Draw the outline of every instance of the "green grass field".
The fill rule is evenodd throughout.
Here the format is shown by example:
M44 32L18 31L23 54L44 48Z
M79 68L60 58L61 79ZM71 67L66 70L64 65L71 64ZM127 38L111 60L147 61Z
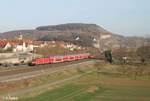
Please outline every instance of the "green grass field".
M69 83L65 84L62 86L47 92L41 94L37 96L23 99L18 100L20 101L150 101L150 80L144 80L138 79L140 80L134 80L126 76L120 76L112 74L98 73L94 72L94 73L89 74L82 77Z

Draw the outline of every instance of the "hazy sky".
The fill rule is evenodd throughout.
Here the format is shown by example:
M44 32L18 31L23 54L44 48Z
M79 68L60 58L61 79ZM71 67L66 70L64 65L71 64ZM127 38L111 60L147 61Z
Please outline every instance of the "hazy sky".
M78 22L85 23L95 23L114 33L125 35L146 35L144 34L150 35L150 0L1 0L0 3L0 32L19 29L29 29L34 28L40 25L49 25L53 24L70 23L80 23Z

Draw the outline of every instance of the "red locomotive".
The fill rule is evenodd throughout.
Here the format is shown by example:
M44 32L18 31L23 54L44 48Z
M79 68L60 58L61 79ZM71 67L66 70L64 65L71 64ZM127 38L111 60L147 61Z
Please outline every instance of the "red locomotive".
M86 59L90 57L90 54L88 53L81 53L83 54L78 54L68 55L54 56L50 56L46 58L38 58L33 60L30 64L31 65L35 65L48 64L55 63L64 62L77 60Z

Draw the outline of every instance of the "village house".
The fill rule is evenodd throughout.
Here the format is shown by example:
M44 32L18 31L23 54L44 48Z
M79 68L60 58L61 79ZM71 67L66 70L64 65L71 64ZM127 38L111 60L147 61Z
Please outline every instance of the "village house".
M12 51L13 52L22 52L33 51L33 43L32 45L33 41L31 40L23 40L23 36L21 34L18 38L10 40L11 39L6 39L0 40L0 49L5 51L6 50L10 49L11 47Z
M82 48L83 47L70 43L69 43L62 41L35 41L31 40L23 39L23 36L21 35L18 36L20 37L10 40L5 40L7 39L0 40L0 49L5 50L10 49L8 48L12 48L12 52L33 52L35 48L51 47L57 47L55 46L61 47L67 49L69 49L71 51L77 50L81 50Z
M82 48L83 47L70 43L66 43L65 47L63 47L72 51L77 50L81 50Z
M11 48L11 44L8 42L6 41L8 40L0 40L0 49L2 50L6 50L10 48Z
M11 40L7 39L0 40L0 49L5 51L6 50L10 48L12 48L12 52L33 52L34 50L34 48L43 47L44 47L48 45L46 42L42 41L35 41L31 40L23 39L23 36L22 35L18 35L20 36L16 38Z
M32 52L34 50L34 46L31 44L24 42L20 43L22 44L15 44L13 47L13 52Z

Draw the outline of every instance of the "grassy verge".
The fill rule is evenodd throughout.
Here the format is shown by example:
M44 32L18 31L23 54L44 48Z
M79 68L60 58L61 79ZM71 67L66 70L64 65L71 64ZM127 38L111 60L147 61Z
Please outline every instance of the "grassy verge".
M101 88L96 87L98 88L96 88L97 90L96 92L92 92L92 89L96 89L95 88L95 86L81 85L68 84L66 85L56 89L42 94L36 97L29 98L20 100L21 101L72 101L70 100L79 101L89 101L94 97L103 91L105 91ZM91 93L90 91L91 88Z
M150 81L144 80L132 80L126 77L113 76L109 74L103 74L99 73L99 74L95 72L95 73L90 74L82 77L77 80L73 81L70 83L55 89L44 93L34 97L25 99L21 99L18 101L149 101L150 99Z

